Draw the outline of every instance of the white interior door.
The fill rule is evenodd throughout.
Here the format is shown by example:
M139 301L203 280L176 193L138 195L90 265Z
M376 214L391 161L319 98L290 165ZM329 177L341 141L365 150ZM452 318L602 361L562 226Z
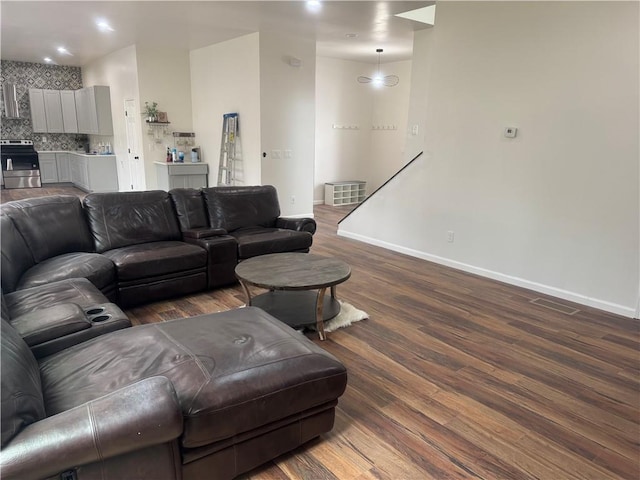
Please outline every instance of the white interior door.
M137 128L137 124L139 117L138 110L134 99L125 99L125 119L127 142L127 156L122 158L121 166L123 179L127 181L123 184L126 188L122 190L146 190L144 164L139 146L138 137L136 134Z

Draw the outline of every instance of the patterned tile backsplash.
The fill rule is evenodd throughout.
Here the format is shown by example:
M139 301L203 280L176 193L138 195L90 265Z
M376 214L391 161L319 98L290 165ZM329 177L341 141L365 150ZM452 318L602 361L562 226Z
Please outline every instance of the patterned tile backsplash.
M83 134L68 134L34 133L32 129L28 93L28 88L36 88L62 90L76 90L82 88L82 79L80 67L61 66L3 60L0 63L1 80L2 86L6 82L15 84L18 98L20 118L16 119L6 118L4 114L4 98L0 104L2 113L1 122L1 139L26 139L34 141L35 150L76 150L88 142L88 136ZM47 138L47 143L43 142L43 136Z

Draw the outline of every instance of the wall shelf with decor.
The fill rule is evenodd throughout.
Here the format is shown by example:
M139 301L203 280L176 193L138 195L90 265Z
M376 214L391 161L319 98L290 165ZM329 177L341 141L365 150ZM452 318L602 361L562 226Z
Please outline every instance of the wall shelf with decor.
M144 121L148 127L147 135L153 136L155 143L159 144L163 142L165 136L169 135L168 129L171 122L154 122Z

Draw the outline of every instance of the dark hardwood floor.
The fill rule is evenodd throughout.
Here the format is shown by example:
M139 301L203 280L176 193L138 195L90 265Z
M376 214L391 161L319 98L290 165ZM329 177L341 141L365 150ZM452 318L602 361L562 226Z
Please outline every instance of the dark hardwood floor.
M324 343L309 334L311 339L340 359L349 368L349 386L338 407L334 430L242 478L273 480L300 479L501 479L596 480L640 478L640 324L635 321L336 236L336 222L349 211L344 207L316 206L315 213L319 228L314 238L313 253L341 258L352 266L352 278L338 287L338 296L370 314L370 319L330 334ZM134 323L149 323L239 307L245 302L239 286L142 306L127 311ZM572 316L530 302L540 296L580 310ZM2 201L19 198L22 193L2 191ZM58 189L36 193L64 193Z

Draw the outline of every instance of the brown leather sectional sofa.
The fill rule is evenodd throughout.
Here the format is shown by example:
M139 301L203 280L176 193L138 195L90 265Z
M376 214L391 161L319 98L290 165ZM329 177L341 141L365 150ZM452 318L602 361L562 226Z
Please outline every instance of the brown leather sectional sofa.
M239 259L264 253L308 250L316 224L310 219L280 219L273 187L231 187L218 189L100 194L86 196L83 207L75 197L55 197L3 204L0 220L2 251L1 411L2 419L0 474L3 479L55 478L74 479L231 479L333 428L335 404L347 385L345 366L311 342L261 310L248 308L161 323L134 327L113 300L124 306L235 282L232 270Z
M271 186L249 187L216 187L204 189L179 189L169 192L159 191L87 194L82 205L77 197L69 196L46 197L6 203L1 208L3 261L1 267L2 288L4 293L71 278L87 278L113 302L125 307L231 284L236 281L234 270L239 260L262 254L295 251L308 252L316 226L315 221L309 218L281 218L276 189Z

